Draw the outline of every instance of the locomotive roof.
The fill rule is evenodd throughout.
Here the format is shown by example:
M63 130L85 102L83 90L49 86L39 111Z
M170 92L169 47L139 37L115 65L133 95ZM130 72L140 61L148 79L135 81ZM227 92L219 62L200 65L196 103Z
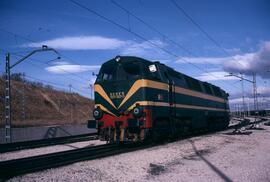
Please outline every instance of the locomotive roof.
M166 67L167 71L168 70L174 71L187 77L193 78L193 79L197 80L202 83L205 83L212 86L213 87L217 87L215 88L221 89L219 90L225 93L226 93L224 90L219 87L208 82L202 81L189 76L178 71L177 71L174 69L162 63L158 62L160 64Z
M115 62L119 57L120 59L120 61L129 62L139 62L146 63L150 63L150 64L154 62L138 57L132 56L116 56L116 57L110 60L103 64L110 64L115 63Z
M159 62L160 61L150 61L139 57L133 56L119 56L119 55L114 58L104 63L105 64L114 64L117 59L120 59L120 61L129 62L139 62L147 64L150 64L157 63L165 67L167 68L165 69L172 70L181 74L188 77L195 79L196 78L191 77L187 75L177 71L170 67L164 64ZM224 90L217 86L207 82L201 81L200 80L196 79L197 80L200 82L208 84L212 86L213 87L219 88L221 92L227 93Z

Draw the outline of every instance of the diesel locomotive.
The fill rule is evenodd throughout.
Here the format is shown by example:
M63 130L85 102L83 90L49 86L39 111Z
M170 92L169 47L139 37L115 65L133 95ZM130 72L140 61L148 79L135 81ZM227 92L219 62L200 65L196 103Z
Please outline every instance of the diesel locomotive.
M124 56L117 56L103 64L100 70L94 85L95 99L95 108L93 111L93 116L95 120L88 121L88 128L96 127L101 140L105 140L111 142L142 141L148 139L157 139L164 137L178 135L185 132L200 130L216 130L226 128L229 123L228 93L216 86L206 82L203 82L178 72L171 68L159 62L152 62L138 57Z

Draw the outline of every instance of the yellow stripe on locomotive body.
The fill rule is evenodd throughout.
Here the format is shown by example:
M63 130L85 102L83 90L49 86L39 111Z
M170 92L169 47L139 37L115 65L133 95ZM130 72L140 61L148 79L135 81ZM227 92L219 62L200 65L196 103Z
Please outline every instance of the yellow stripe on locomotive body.
M101 109L109 114L114 115L112 116L117 116L111 112L105 107L101 104L95 104L95 108L100 107L100 109Z
M215 108L209 107L197 106L193 105L179 104L173 104L173 107L187 109L193 109L202 110L219 111L224 111L224 112L228 111L227 109ZM161 102L145 101L140 101L136 102L127 109L128 111L132 110L138 103L141 106L155 106L168 107L170 106L169 103L165 102Z
M152 88L162 90L169 91L169 86L167 83L150 80L145 79L141 79L136 81L135 82L131 87L121 102L118 107L116 107L108 96L108 95L104 90L101 85L97 84L95 84L94 89L95 87L95 92L102 96L112 107L116 109L120 109L140 88ZM181 94L189 96L196 97L201 99L213 101L222 103L226 103L225 99L213 96L203 93L184 88L177 86L175 86L175 93ZM202 110L221 111L228 111L225 109L209 107L184 104L176 103L173 105L177 108L196 109ZM142 106L169 106L169 102L164 102L144 101L138 101L128 107L128 111L132 109L138 104ZM103 106L102 106L106 112L111 113L109 114L115 115L107 109ZM102 104L97 104L100 105Z
M113 104L113 102L112 101L104 90L101 85L97 84L95 84L94 87L95 92L99 93L103 98L115 108L117 107Z
M139 79L141 80L137 80L132 86L128 92L125 98L123 99L121 103L118 107L118 109L137 91L141 88L145 87L158 89L167 90L168 90L168 84L167 84L160 82L149 80L143 79Z
M178 93L186 95L200 98L208 100L210 100L218 102L225 103L225 100L221 98L212 96L199 92L184 88L176 86L175 88L175 92Z
M215 111L221 111L226 112L229 110L225 109L217 108L207 107L191 105L181 104L173 104L173 106L177 108L188 109L204 110ZM131 105L127 110L128 111L132 110L138 103L141 106L155 106L164 107L168 107L170 106L169 103L165 102L161 102L145 101L138 101ZM114 114L109 111L104 106L100 104L96 104L95 107L99 106L103 110L109 113L110 114L115 116Z
M141 106L158 106L169 107L169 103L167 102L161 102L147 101L140 101L136 102L130 106L127 110L129 111L131 110L138 104Z

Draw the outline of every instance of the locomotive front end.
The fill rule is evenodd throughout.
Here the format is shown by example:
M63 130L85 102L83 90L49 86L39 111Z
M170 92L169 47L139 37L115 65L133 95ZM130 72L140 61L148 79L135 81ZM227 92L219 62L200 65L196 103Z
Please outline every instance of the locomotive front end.
M93 114L100 139L110 142L142 141L147 137L149 128L151 128L152 122L152 118L151 109L146 107L144 103L145 97L144 89L143 85L145 85L144 74L144 66L141 61L137 61L135 57L117 57L105 63L104 63L101 68L94 85L95 95L95 109L93 110Z

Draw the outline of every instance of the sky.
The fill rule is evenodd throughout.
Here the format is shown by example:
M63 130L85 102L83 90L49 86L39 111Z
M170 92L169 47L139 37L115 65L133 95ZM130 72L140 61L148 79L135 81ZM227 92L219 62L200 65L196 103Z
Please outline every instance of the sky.
M241 83L237 77L224 77L231 72L237 74L242 73L246 79L252 79L252 73L256 72L260 107L269 107L270 97L270 40L270 1L266 0L152 0L145 1L141 0L101 0L97 1L77 0L60 0L56 1L50 0L43 1L39 0L1 0L0 5L0 61L0 71L4 73L4 61L6 52L11 52L11 64L31 51L46 45L57 50L59 55L52 52L41 52L34 55L30 58L12 69L12 73L24 72L27 79L53 85L57 89L68 90L72 84L72 90L90 98L91 92L90 86L94 81L100 67L106 61L119 55L125 55L141 57L154 61L162 62L178 71L201 80L211 83L220 87L230 94L231 109L235 109L241 102ZM244 81L244 86L246 101L252 108L252 84ZM62 59L55 59L60 55Z

